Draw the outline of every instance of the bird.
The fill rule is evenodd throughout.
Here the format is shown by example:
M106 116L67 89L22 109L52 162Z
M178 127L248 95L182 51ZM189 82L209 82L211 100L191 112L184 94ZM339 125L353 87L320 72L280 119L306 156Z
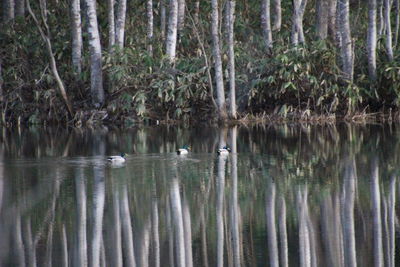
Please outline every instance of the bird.
M190 146L185 145L184 147L183 145L183 147L176 150L177 154L179 155L183 155L188 154L189 150L190 150Z
M217 153L220 155L228 155L231 151L231 149L229 147L225 146L224 147L217 150Z
M125 162L125 158L126 154L123 152L119 155L111 156L107 158L108 161L112 163L121 163Z

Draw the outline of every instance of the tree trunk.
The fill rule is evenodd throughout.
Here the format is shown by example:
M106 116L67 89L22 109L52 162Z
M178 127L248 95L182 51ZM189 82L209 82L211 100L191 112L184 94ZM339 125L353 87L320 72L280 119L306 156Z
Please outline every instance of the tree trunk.
M340 26L339 26L341 38L341 42L342 66L343 76L346 81L352 82L353 80L354 63L353 62L353 48L351 36L350 25L350 21L349 17L350 15L349 0L338 0L338 4L339 20L338 22Z
M336 18L337 4L337 0L329 0L328 9L328 35L330 36L331 40L335 41L336 37L337 30L336 27Z
M282 0L273 0L274 5L273 6L273 14L274 12L273 21L273 30L278 32L281 30L282 18L281 1Z
M127 0L120 0L118 3L118 7L116 19L116 42L117 46L121 49L124 48L124 40L125 28L126 10L127 4Z
M175 60L176 53L177 35L178 12L178 4L177 0L170 0L169 7L168 29L166 44L166 54L169 59L169 60L172 64Z
M100 167L95 167L93 171L94 173L93 203L93 219L92 238L91 245L92 243L91 252L91 266L95 267L100 266L100 257L101 245L103 237L102 233L103 229L103 217L104 213L105 193L105 179L104 170Z
M396 20L395 29L394 43L394 47L397 48L399 39L400 21L400 0L394 0L395 2L395 16Z
M217 93L217 97L218 115L220 120L226 120L227 116L226 108L225 103L225 97L223 77L222 64L220 49L219 25L219 13L218 0L211 0L212 10L211 19L212 47L214 60L215 74L215 80Z
M198 24L199 22L200 5L200 1L198 0L196 0L194 4L194 20L195 24Z
M266 193L266 216L268 244L269 260L269 266L274 267L279 267L279 262L278 243L276 230L275 207L275 203L276 187L274 182L270 181L268 184L268 189Z
M182 213L183 217L184 234L185 238L184 240L185 242L185 266L188 267L193 267L193 258L192 253L193 255L192 248L192 237L191 218L188 201L186 197L187 196L184 196L182 205L183 207Z
M182 31L184 27L185 21L185 11L186 5L185 0L178 0L178 27L178 36L180 36L182 35Z
M65 87L59 75L54 55L52 49L52 45L49 37L50 35L50 30L47 24L46 20L44 16L45 13L44 10L41 10L42 18L42 23L43 23L46 30L46 34L43 30L40 24L32 10L30 6L30 2L31 1L27 0L27 8L29 13L32 17L39 31L42 38L45 42L50 62L50 67L59 88L60 94L61 94L64 101L71 116L73 115L73 110L68 98L67 95Z
M176 263L178 267L185 267L185 249L184 234L184 230L182 214L182 209L180 193L179 186L178 178L176 176L172 181L170 193L171 205L172 220L174 227L175 238L176 256Z
M235 0L231 0L227 2L228 16L227 20L228 22L228 47L229 67L229 71L230 103L230 107L229 112L232 119L237 119L236 108L236 101L235 78L235 65L234 42L234 31L235 9Z
M147 10L147 17L148 21L147 26L147 50L150 56L154 55L153 54L153 44L152 46L153 40L153 1L151 0L147 0L147 6L146 4Z
M379 19L378 20L378 34L379 36L383 35L384 31L385 24L383 12L383 1L385 0L377 0L377 10Z
M371 189L372 207L373 229L374 234L373 238L374 256L374 266L379 267L383 266L383 260L382 237L382 228L381 205L381 198L379 182L379 175L378 158L374 158L372 163L371 174Z
M317 0L316 3L316 27L317 35L320 40L324 40L327 38L328 32L328 20L329 4L329 0Z
M102 66L102 53L98 25L97 21L96 4L95 0L85 0L87 7L86 9L87 13L88 25L89 41L90 53L91 75L91 90L92 102L95 107L100 107L104 102L104 91L103 87Z
M232 185L231 200L230 204L231 208L231 228L233 259L233 267L241 267L240 247L241 241L240 243L239 222L239 214L238 191L238 179L237 156L237 147L236 143L237 135L237 126L233 126L231 133L231 144L232 148L231 163L231 177Z
M72 63L75 71L78 77L81 74L82 68L82 27L81 15L80 0L72 0L71 7L71 25L72 47ZM112 1L114 0L109 0Z
M292 20L291 39L292 45L296 46L299 43L304 43L305 39L303 29L303 16L305 11L306 3L307 5L307 0L293 0L293 9Z
M8 23L10 21L14 19L15 15L15 10L14 12L15 4L14 0L3 0L2 6L3 12L3 21L4 23Z
M165 40L166 24L166 1L168 0L160 0L160 17L161 37L163 41Z
M15 15L17 16L24 17L25 15L25 0L15 0Z
M279 217L279 221L278 226L279 224L280 248L280 253L281 257L280 258L282 267L287 267L289 266L288 255L288 247L286 219L286 204L285 199L282 195L279 199L280 206Z
M273 44L272 43L272 34L270 12L270 0L262 0L261 15L261 22L263 35L265 44L268 49L272 48Z
M394 56L393 55L392 37L391 22L391 0L384 0L384 15L386 34L386 40L385 45L386 43L386 49L389 61L393 61Z
M115 45L115 39L116 35L115 30L115 14L114 10L115 0L107 0L108 8L107 12L108 16L108 34L109 42L108 44L109 48L109 52L112 53L114 45ZM73 0L76 1L80 1L78 0Z
M114 241L112 247L114 251L112 258L114 260L113 265L113 266L118 267L122 267L123 265L122 242L121 227L120 204L120 197L118 185L114 182L113 181L112 187L113 191L113 195L112 199L113 207L112 209L113 213L112 236Z
M153 196L152 203L152 232L153 240L154 260L154 267L160 267L160 247L159 228L159 222L158 205L156 196Z
M369 76L372 81L376 81L376 56L377 34L376 21L377 9L377 5L376 0L368 0L368 29L367 40L368 60L368 64Z
M77 227L76 234L76 252L77 254L75 258L75 265L85 267L88 265L87 258L87 235L86 231L87 227L87 223L86 192L83 171L82 167L76 170L75 179L76 204L76 223Z
M226 157L220 156L218 159L218 168L216 186L216 218L217 240L217 261L216 267L224 267L224 217L223 213L224 209L224 201L225 179L225 171Z

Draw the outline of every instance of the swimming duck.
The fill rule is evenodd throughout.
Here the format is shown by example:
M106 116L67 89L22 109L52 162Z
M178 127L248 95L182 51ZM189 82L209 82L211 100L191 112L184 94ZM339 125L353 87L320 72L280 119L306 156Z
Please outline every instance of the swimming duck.
M231 149L229 147L225 146L224 147L217 150L217 153L220 155L228 155L230 153Z
M184 146L181 148L180 148L176 151L178 155L183 155L188 154L188 153L190 149L190 147L186 145Z
M125 162L125 158L126 154L123 152L119 155L115 156L111 156L106 159L112 163L121 163Z

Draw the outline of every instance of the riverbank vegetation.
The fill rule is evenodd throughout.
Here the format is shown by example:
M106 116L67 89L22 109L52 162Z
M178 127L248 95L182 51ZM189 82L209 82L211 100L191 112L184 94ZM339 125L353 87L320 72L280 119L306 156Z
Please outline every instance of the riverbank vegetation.
M92 0L79 1L43 0L36 2L17 0L3 0L1 6L3 11L0 34L0 91L2 119L3 123L19 122L23 123L66 122L79 126L83 123L114 122L129 125L145 120L223 120L275 115L282 118L306 118L314 116L353 116L357 114L385 113L391 118L396 116L400 101L399 0L369 0L367 5L361 0L298 0L290 1L270 0L233 1L161 0L96 2Z

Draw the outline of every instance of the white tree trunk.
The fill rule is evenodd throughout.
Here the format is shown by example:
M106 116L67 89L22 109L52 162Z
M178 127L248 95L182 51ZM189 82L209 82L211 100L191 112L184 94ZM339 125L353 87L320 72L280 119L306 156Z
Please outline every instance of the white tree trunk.
M160 267L160 247L159 228L159 224L158 205L156 196L154 196L152 202L152 231L153 241L154 261L154 266L156 267Z
M177 34L178 12L178 4L177 0L170 0L169 7L168 29L166 43L166 54L169 59L171 63L175 61L176 54Z
M3 12L3 21L4 23L8 23L10 21L14 19L15 15L15 10L14 12L15 4L14 0L3 0L2 6Z
M127 0L120 0L118 3L118 7L116 21L116 43L121 50L124 46L124 40L125 26L126 12Z
M376 57L377 35L377 28L376 21L377 9L377 5L376 0L368 0L368 30L367 39L368 61L368 67L370 79L374 81L376 80Z
M71 5L71 25L72 47L72 63L75 71L78 75L78 77L81 73L82 69L82 45L83 47L82 38L82 26L81 15L80 0L72 0Z
M101 245L103 237L102 233L103 229L103 217L104 213L105 193L105 180L104 169L97 167L96 166L93 171L94 173L93 203L93 219L92 238L91 245L92 243L91 252L91 266L96 267L100 266L100 257Z
M394 0L395 6L395 17L396 21L395 25L394 42L394 48L397 48L399 39L400 21L400 0Z
M178 35L181 36L183 28L184 28L185 20L185 11L186 5L185 0L178 0L178 27Z
M153 54L153 1L151 0L147 0L147 6L146 4L147 12L147 17L148 21L147 26L147 50L150 56L154 55Z
M120 195L118 186L119 185L114 183L112 189L113 187L113 201L112 199L113 207L113 225L112 223L113 231L113 245L112 247L114 251L112 258L114 259L113 266L118 267L122 267L123 265L122 244L121 226L120 205Z
M166 26L166 1L168 0L160 0L160 20L161 34L162 40L165 40Z
M328 19L329 5L329 1L327 0L317 0L316 3L316 25L317 37L321 40L323 40L327 38L328 34Z
M103 87L102 66L102 53L100 39L99 30L97 21L96 4L95 0L84 0L87 6L86 11L87 11L88 25L89 40L90 54L91 76L91 88L92 102L96 108L101 106L104 102L104 91Z
M230 96L229 94L230 100L230 106L229 110L230 116L233 120L237 118L236 105L236 94L235 83L236 85L235 78L235 65L234 42L234 30L235 12L235 8L236 2L231 0L227 2L228 13L227 11L228 17L227 19L228 23L228 46L229 68L229 78Z
M220 156L218 159L218 168L216 186L216 213L217 245L217 261L216 267L223 267L224 265L224 207L224 202L225 180L225 171L226 157Z
M219 120L226 120L227 116L225 102L225 97L223 77L222 64L220 48L219 24L219 13L218 0L211 0L212 11L211 18L212 47L214 60L215 75L215 79L217 94L217 101Z
M75 258L75 262L76 266L80 266L85 267L88 265L87 256L87 231L86 233L87 225L87 215L86 192L83 172L83 168L79 168L75 174L75 180L76 202L76 208L77 212L76 221L77 228L76 233L76 252L77 254Z
M328 9L328 33L332 40L335 40L337 31L336 26L336 18L337 4L337 0L329 0Z
M270 0L262 0L261 15L261 22L263 35L265 44L268 49L272 48L273 44L272 43L272 32L271 25L270 6Z
M280 254L281 266L283 267L287 267L289 266L288 255L288 247L287 234L286 213L286 203L285 199L282 195L279 199L280 206L279 213L279 221L278 225L279 225L280 246Z
M281 0L273 0L273 15L274 13L273 20L273 30L278 32L281 30L282 20L282 19Z
M108 11L108 34L109 42L108 44L110 53L111 53L115 44L115 39L116 35L115 30L115 14L114 10L115 0L107 0L108 8L107 13Z
M124 245L123 244L124 252L124 256L125 260L124 262L127 266L136 267L135 251L134 246L133 233L131 221L131 217L129 208L129 204L127 187L125 185L122 190L121 199L120 211L122 226L122 233Z
M183 206L183 218L184 232L185 240L184 238L185 244L185 261L186 267L193 267L192 238L191 217L189 208L189 204L187 199L184 195L182 206Z
M385 0L377 0L377 4L378 20L378 34L379 36L383 35L384 31L385 24L383 12L383 1Z
M200 1L198 0L196 0L194 4L194 20L195 24L198 24L199 22L200 5Z
M350 13L349 0L338 0L338 5L339 19L338 23L340 24L339 28L341 37L341 42L342 66L343 76L346 81L353 82L353 73L354 69L353 58L353 47L350 28Z
M236 143L237 135L237 128L238 127L234 126L231 131L231 144L232 148L231 163L231 177L232 185L231 200L230 204L231 208L231 228L233 259L233 267L241 267L240 247L241 241L240 243L239 222L239 214L238 191L238 178L237 155L237 147Z
M386 49L389 61L393 61L394 58L393 53L392 39L391 20L391 0L384 0L384 15L386 34L386 40L385 45L386 43Z

